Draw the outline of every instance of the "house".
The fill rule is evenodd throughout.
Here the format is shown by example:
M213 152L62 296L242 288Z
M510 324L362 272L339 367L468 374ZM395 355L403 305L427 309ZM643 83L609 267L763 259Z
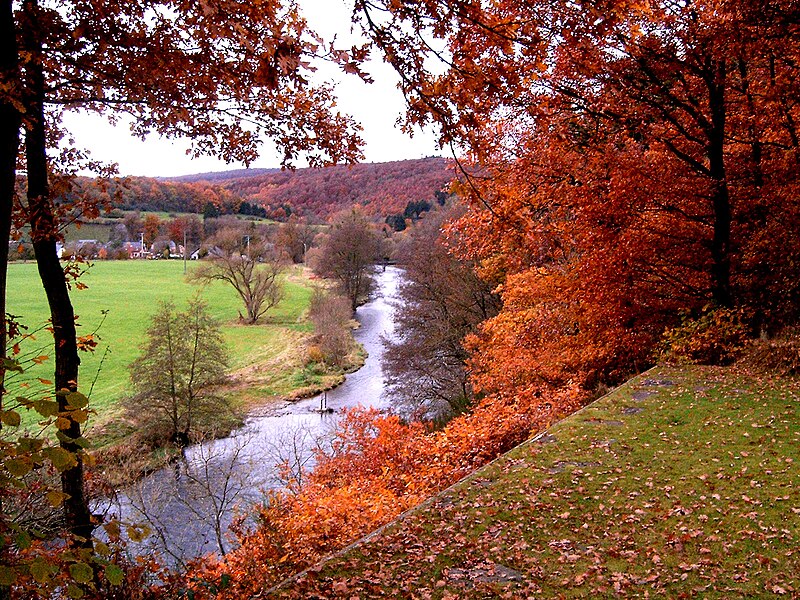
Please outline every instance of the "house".
M166 239L162 239L156 240L151 247L151 252L154 257L167 257L172 259L183 258L184 247L171 240Z
M142 246L141 242L126 242L122 245L122 249L126 251L129 257L134 259L139 258L146 258L149 253L145 251L143 254L142 250Z

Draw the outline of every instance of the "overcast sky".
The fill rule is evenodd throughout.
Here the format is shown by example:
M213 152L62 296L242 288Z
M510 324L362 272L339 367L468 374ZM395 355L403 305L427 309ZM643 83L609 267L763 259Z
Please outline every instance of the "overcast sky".
M372 61L367 67L375 82L367 85L355 76L345 76L334 69L322 70L315 75L337 82L340 110L356 118L364 128L362 135L366 143L364 150L367 162L383 162L443 154L436 147L432 131L420 131L412 138L401 132L395 122L404 109L403 96L396 87L397 77L392 68L379 61ZM219 160L207 157L192 159L186 153L189 142L165 140L154 135L143 141L133 137L124 122L112 127L105 118L84 114L70 114L63 120L79 146L91 151L92 157L107 162L117 162L121 175L170 176L243 168L239 163L227 164ZM301 0L309 25L327 40L335 34L341 47L350 47L353 39L350 20L352 3L348 0ZM268 142L263 145L262 155L251 167L279 167L279 156Z

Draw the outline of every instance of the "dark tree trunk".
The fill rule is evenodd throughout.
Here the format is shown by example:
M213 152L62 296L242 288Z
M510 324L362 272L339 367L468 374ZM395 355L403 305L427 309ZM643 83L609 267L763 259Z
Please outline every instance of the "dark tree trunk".
M26 39L26 49L31 55L31 63L27 68L29 100L29 108L25 139L28 185L27 191L32 240L39 273L49 305L54 339L55 365L55 388L60 411L69 419L69 413L66 393L77 391L79 363L75 318L64 273L56 251L57 229L49 188L46 147L46 132L44 114L44 93L45 85L42 64L42 43L36 37L37 0L26 0L24 7L31 29ZM67 528L74 537L74 543L91 548L91 536L94 528L84 493L84 479L81 449L76 442L81 436L81 425L70 418L69 428L61 430L64 435L60 443L63 448L76 456L77 464L61 473L62 491L68 496L63 505Z
M709 108L711 116L711 128L709 132L709 144L708 148L709 168L712 180L711 200L714 218L713 238L711 243L712 265L712 298L717 305L723 307L730 307L732 303L730 256L731 230L732 213L724 159L725 130L726 122L725 91L726 64L723 60L713 68L709 76L708 84L709 92Z
M5 316L7 311L6 304L7 270L13 201L15 189L16 165L19 150L21 115L9 99L0 99L0 318L0 358L5 358L6 344L6 331ZM12 0L1 0L0 5L0 83L9 83L18 79L18 58ZM4 372L0 361L0 403L2 400L2 385Z
M10 98L0 99L0 408L2 410L4 393L6 348L7 344L6 313L7 270L13 201L15 188L16 162L19 150L21 117ZM6 84L18 80L18 56L12 0L1 0L0 5L0 84ZM0 536L4 539L8 531L2 502L6 491L0 488ZM10 597L10 589L5 586L0 586L0 600L4 600ZM6 545L1 552L5 553ZM0 562L5 563L2 556Z

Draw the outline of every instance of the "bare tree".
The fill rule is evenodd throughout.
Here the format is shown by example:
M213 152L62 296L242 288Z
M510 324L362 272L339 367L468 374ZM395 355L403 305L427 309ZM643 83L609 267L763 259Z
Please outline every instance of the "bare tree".
M243 321L249 324L254 324L267 312L282 300L284 291L280 276L285 271L285 262L271 245L248 234L239 229L227 228L220 231L208 241L209 251L207 258L189 277L196 281L206 283L217 280L227 282L237 291L245 306L247 317L240 316Z
M266 486L284 488L295 495L302 487L306 475L313 467L316 454L325 449L331 433L320 432L317 427L303 423L289 424L279 430L266 441L264 452L267 464L274 465L274 474Z
M382 240L376 228L358 211L354 209L335 216L328 232L320 236L319 248L315 251L311 263L314 270L318 275L334 280L350 303L353 311L368 298L374 285L373 276L375 266L382 256Z
M500 307L500 298L493 292L494 284L479 279L470 263L458 260L451 254L442 239L441 230L448 220L459 215L453 208L429 212L425 220L415 226L396 254L399 265L405 269L405 280L398 292L402 308L396 312L398 339L387 343L384 366L388 385L394 396L403 399L415 411L432 418L447 418L465 410L473 399L466 365L469 354L462 345L465 336L476 331L481 322L496 314Z
M158 430L166 427L170 442L182 447L188 444L199 419L210 413L217 412L225 402L213 393L213 387L224 379L227 362L227 353L218 324L208 315L207 306L198 296L189 302L186 312L177 312L172 303L163 303L154 317L148 333L148 341L143 353L131 366L131 376L136 395L128 401L128 411L141 428Z

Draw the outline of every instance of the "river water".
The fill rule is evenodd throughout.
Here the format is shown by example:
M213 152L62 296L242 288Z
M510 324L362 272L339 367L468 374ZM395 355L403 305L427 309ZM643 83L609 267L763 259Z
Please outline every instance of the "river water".
M227 531L235 514L247 514L250 507L264 499L266 490L285 487L288 480L299 477L303 470L312 467L314 445L323 445L343 408L360 406L388 409L390 401L385 397L382 364L384 349L383 339L393 337L393 301L401 276L399 269L389 267L377 275L377 295L372 301L358 308L356 317L360 324L354 335L368 353L364 366L348 376L342 385L319 396L292 403L284 403L272 409L268 416L253 416L229 437L187 448L183 459L150 475L129 488L119 491L113 503L103 508L124 522L146 524L152 533L143 542L129 545L134 554L143 555L159 552L167 563L180 565L187 560L212 552L220 553L231 549L232 543ZM319 412L322 401L333 412ZM278 468L279 463L287 465L288 469Z

